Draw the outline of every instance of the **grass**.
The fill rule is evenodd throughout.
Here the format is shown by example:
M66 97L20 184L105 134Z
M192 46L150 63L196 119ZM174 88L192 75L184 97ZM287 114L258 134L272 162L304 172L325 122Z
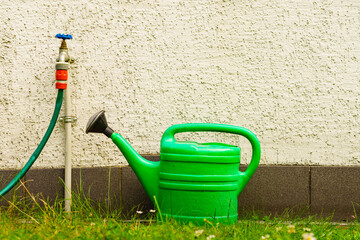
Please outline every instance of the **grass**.
M47 201L31 196L26 199L18 199L11 197L10 206L0 208L0 220L1 224L0 239L252 239L301 239L314 237L318 239L360 239L360 227L356 218L353 223L336 224L326 219L302 218L287 213L281 216L273 217L269 216L261 217L255 212L250 213L235 224L225 225L208 222L203 226L198 226L191 224L181 224L174 221L157 222L154 213L143 213L141 217L147 220L140 220L140 216L135 216L129 221L123 221L124 217L121 212L116 210L112 211L93 202L81 194L73 194L73 213L69 215L63 211L63 203L60 198L50 205Z

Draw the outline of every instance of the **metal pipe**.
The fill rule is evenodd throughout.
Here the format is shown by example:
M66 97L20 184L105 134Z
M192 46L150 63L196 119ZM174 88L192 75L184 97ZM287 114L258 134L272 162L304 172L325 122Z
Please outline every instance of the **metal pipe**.
M71 210L72 197L71 194L71 171L72 167L71 158L71 125L74 121L75 118L72 117L71 104L71 92L67 84L68 80L68 75L67 71L69 67L69 65L72 61L69 56L67 47L65 39L72 39L71 35L58 34L55 36L63 40L59 49L59 56L57 60L56 67L59 74L57 85L57 87L61 88L66 89L65 94L65 115L66 116L62 117L65 127L65 189L65 212L70 214Z
M72 146L71 137L72 131L71 126L72 122L68 121L64 120L65 126L65 212L70 213L71 211L72 196L71 195L71 181L72 183L71 176L72 163L71 160L71 152ZM65 120L67 116L72 116L71 105L71 93L68 85L67 89L65 93Z

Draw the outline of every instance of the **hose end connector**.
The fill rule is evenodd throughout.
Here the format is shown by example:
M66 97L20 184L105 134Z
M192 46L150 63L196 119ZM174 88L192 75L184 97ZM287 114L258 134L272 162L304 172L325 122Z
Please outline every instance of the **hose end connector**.
M65 89L67 88L68 72L67 70L56 70L56 85L55 83L56 89Z

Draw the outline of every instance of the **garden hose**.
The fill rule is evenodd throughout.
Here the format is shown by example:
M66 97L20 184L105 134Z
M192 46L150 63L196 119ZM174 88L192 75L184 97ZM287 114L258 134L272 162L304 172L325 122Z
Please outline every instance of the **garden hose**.
M45 134L40 143L26 164L23 168L12 180L9 184L0 191L0 197L4 196L7 193L14 187L27 172L36 160L37 159L48 140L54 128L59 115L59 114L63 100L63 89L59 89L56 101L54 112L47 130Z

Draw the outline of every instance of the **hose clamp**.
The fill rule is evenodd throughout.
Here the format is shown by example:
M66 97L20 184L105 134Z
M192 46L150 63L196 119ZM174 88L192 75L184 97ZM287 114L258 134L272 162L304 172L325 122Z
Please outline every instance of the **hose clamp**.
M77 119L76 117L72 116L63 116L59 118L59 121L63 123L76 123Z

